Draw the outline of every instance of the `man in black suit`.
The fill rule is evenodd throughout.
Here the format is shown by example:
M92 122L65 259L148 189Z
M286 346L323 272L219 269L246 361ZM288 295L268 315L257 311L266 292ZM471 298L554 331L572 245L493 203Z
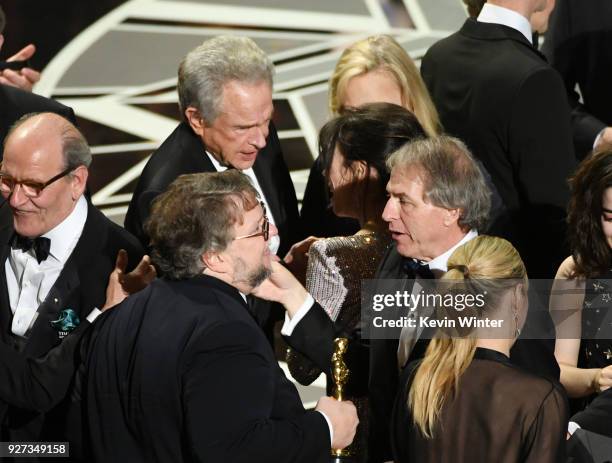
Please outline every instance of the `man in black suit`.
M533 14L548 8L548 0L490 0L485 5L476 20L469 18L458 32L432 46L423 59L421 72L447 132L465 141L475 156L483 162L509 211L492 228L492 233L505 237L518 248L531 278L551 278L566 252L564 244L564 216L569 194L567 179L573 172L576 163L572 148L569 110L562 80L533 46L530 20Z
M598 394L596 398L584 409L574 415L570 420L570 429L574 430L578 427L593 432L607 436L612 438L612 428L610 424L612 421L612 389L607 389Z
M612 3L606 0L591 0L587 2L576 0L556 0L556 5L550 20L550 25L542 51L547 57L550 63L562 76L572 109L572 124L574 143L577 155L581 160L598 145L604 143L612 143L612 92L609 75L612 68ZM576 90L576 84L580 88L581 101Z
M0 339L29 358L40 357L59 344L69 331L82 320L93 320L105 304L107 284L120 249L125 249L133 265L142 257L143 251L137 240L107 218L83 197L92 153L81 133L64 118L52 113L42 113L21 119L7 136L0 178L0 191L5 201L1 208L3 217L10 217L0 228ZM20 441L65 440L67 430L64 424L69 407L59 406L46 415L11 406L2 427L2 440Z
M139 238L144 247L149 246L148 237L143 226L149 215L151 201L164 190L179 175L189 173L223 171L229 168L239 169L251 178L270 215L271 222L279 229L279 235L270 242L272 250L282 256L301 235L295 190L281 152L277 133L271 121L273 112L272 97L273 63L250 38L242 37L220 36L206 41L186 55L180 65L178 73L179 104L184 120L151 156L139 179L125 219L125 228Z
M267 341L249 313L245 298L269 276L272 258L267 242L278 232L270 222L255 189L246 176L235 171L186 175L175 181L153 206L147 231L151 239L153 261L165 274L143 291L127 299L122 305L99 318L83 344L87 353L81 383L90 448L90 462L119 461L141 462L158 461L265 462L329 462L331 447L345 447L352 440L357 423L355 407L349 403L322 397L314 411L305 411L295 388L284 376ZM282 300L290 307L304 303L305 291L297 291Z
M148 216L151 203L180 174L223 171L227 169L237 169L249 176L263 201L273 223L280 233L269 241L272 252L284 256L292 244L302 237L294 187L280 149L277 133L271 121L273 111L272 98L273 63L251 39L244 37L219 36L206 41L187 54L180 65L178 87L179 103L184 120L151 156L139 179L125 219L125 227L139 239L145 248L149 246L149 238L143 227ZM263 301L249 298L251 309L272 343L274 338L274 325L282 316L282 309Z
M447 271L447 261L456 248L477 236L477 230L483 228L487 222L490 208L490 193L481 170L463 143L450 137L441 137L433 140L421 140L409 143L396 152L388 161L391 171L391 177L387 187L389 198L382 217L388 224L394 243L384 257L376 275L377 281L373 293L387 294L398 289L391 280L403 280L403 290L411 292L415 280L437 278ZM397 389L399 368L423 355L428 342L423 332L416 329L392 329L374 334L371 328L365 326L368 321L362 318L362 328L354 333L343 333L351 338L347 360L352 376L366 380L369 394L369 463L392 460L389 427L391 412ZM285 324L281 332L290 346L310 358L323 371L330 372L330 356L333 349L333 339L341 333L341 327L335 326L326 313L318 304L295 311L288 310ZM539 341L518 340L510 354L513 362L539 374L558 379L559 371L553 352L554 340L545 345ZM300 283L277 267L271 279L289 291L299 292Z

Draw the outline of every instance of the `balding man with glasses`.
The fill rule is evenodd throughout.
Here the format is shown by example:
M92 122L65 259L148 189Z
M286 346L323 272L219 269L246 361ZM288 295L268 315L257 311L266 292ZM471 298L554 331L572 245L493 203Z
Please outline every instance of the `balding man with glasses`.
M125 269L127 260L133 266L143 257L143 249L135 238L105 217L84 196L91 160L91 152L82 134L66 119L50 112L23 116L10 130L5 141L4 157L0 169L0 192L4 201L0 209L0 340L28 358L40 357L56 346L80 323L93 320L105 305L109 276L116 267L121 271ZM8 417L2 425L2 440L19 441L66 441L65 417L70 407L57 407L46 415L12 406L8 411Z

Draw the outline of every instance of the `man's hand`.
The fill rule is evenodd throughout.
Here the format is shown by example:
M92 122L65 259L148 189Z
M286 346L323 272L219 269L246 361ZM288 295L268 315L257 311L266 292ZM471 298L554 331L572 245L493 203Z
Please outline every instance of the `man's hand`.
M333 441L331 444L331 449L341 449L346 447L353 441L359 421L356 408L351 401L338 401L330 397L321 397L316 406L315 410L323 412L331 422L333 430Z
M122 249L118 252L115 267L109 277L109 281L106 292L106 301L102 311L106 310L122 302L126 297L139 291L147 286L156 276L155 268L151 265L149 256L145 255L141 260L137 267L131 272L125 273L128 262L128 255L126 251Z
M35 83L39 81L41 76L40 72L34 70L30 68L23 68L18 71L7 69L0 72L0 83L20 88L21 90L31 91ZM9 61L25 61L31 58L37 50L33 44L29 44L11 57L6 60ZM2 47L3 38L0 42L0 48Z
M291 317L297 312L306 299L308 294L306 290L292 274L292 273L276 261L271 263L272 272L269 278L251 292L252 294L260 298L281 303L285 308Z
M308 261L308 252L311 245L320 238L309 236L309 237L293 245L283 260L287 267L303 285L305 284L305 280Z

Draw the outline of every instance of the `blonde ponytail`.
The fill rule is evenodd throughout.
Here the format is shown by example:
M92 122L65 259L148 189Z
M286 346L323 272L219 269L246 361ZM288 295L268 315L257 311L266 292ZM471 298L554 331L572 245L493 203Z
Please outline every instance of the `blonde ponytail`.
M477 339L470 337L465 338L451 337L436 337L430 341L423 360L416 370L408 396L407 402L412 414L414 423L426 438L433 438L435 429L445 402L454 398L458 390L460 379L473 360L476 348ZM490 236L479 236L457 249L448 261L449 271L441 278L448 280L468 281L476 286L492 285L501 286L498 282L502 279L526 279L525 268L518 253L508 241Z

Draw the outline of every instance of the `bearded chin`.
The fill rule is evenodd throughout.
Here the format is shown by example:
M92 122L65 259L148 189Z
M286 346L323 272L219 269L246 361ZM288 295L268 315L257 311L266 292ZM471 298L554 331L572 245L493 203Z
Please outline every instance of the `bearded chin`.
M248 278L249 287L250 286L254 288L258 286L266 280L271 274L271 269L264 266L261 266L250 274Z

